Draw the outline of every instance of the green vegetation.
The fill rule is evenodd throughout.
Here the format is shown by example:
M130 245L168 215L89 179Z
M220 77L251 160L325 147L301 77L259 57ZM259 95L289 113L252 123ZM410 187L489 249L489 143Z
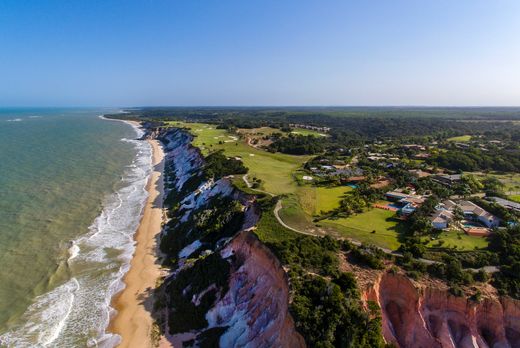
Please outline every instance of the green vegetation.
M515 172L520 171L520 149L504 149L492 148L485 151L479 148L459 149L450 147L448 151L440 152L428 160L429 163L445 168L456 171L490 171Z
M395 250L400 246L399 237L403 227L401 220L396 218L395 212L376 208L372 208L360 214L354 215L347 218L341 218L334 220L329 219L320 221L320 225L332 228L340 233L344 237L349 237L362 242L373 244Z
M316 187L316 204L315 213L326 212L333 210L339 207L341 199L343 198L345 194L352 191L352 188L348 186L338 186L334 187Z
M294 319L296 327L304 337L307 344L313 347L384 347L381 331L380 308L372 308L368 314L362 307L356 281L352 274L339 272L338 265L338 255L343 247L351 248L348 244L342 245L337 241L329 237L316 237L298 235L290 239L267 243L284 265L289 268L289 273L293 300L290 305L290 311Z
M169 306L169 332L172 334L205 328L208 324L204 316L214 304L219 293L222 297L228 290L228 280L230 272L230 265L226 260L222 259L218 253L214 253L206 257L198 259L192 267L181 271L176 277L175 281L169 282L165 289ZM199 294L214 284L214 289L206 292L199 300L199 305L195 305L192 300L193 296Z
M225 176L236 174L246 174L248 170L243 164L243 162L234 158L227 158L223 153L224 150L219 150L206 156L205 161L204 170L204 175L206 179L213 178L215 181Z
M469 142L471 140L472 136L470 135L463 135L461 136L457 136L448 138L447 141L454 142Z
M488 244L486 238L471 236L464 233L458 230L451 230L453 231L442 232L432 236L426 245L427 247L448 249L465 250L485 249Z
M492 284L498 289L501 294L505 294L520 300L520 226L513 227L506 230L498 231L492 236L489 249L493 252L498 253L501 265L500 272L493 275Z
M305 136L325 137L328 136L324 133L321 133L317 131L309 129L299 128L293 128L291 132L293 134Z
M225 156L240 158L249 170L248 178L260 178L263 182L261 189L277 195L295 192L297 186L291 174L296 171L310 157L304 156L295 156L277 153L272 153L254 148L246 144L236 136L229 133L224 129L216 129L214 125L203 124L172 122L172 126L189 128L191 133L195 135L193 145L202 149L203 153L207 154L213 151L224 150Z
M274 152L278 152L296 155L317 154L323 152L325 148L324 140L311 135L304 136L300 135L291 134L287 137L278 137L273 143L269 145L268 150Z

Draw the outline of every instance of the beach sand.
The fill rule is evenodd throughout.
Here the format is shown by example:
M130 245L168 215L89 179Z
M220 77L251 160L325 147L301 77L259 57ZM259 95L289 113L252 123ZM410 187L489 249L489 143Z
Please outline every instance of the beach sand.
M140 225L135 235L136 247L128 272L124 278L126 288L113 299L112 305L118 313L111 321L108 330L121 336L122 340L119 347L153 347L151 336L153 325L151 313L153 305L152 293L157 281L161 275L161 270L157 260L156 237L161 230L163 215L162 205L163 201L163 184L164 154L158 140L149 140L153 150L153 170L147 187L149 194Z

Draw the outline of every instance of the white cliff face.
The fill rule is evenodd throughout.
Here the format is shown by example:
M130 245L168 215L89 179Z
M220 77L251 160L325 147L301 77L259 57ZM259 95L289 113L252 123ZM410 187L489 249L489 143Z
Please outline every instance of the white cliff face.
M190 298L191 303L198 305L206 293L216 290L216 301L206 314L208 325L203 331L210 328L223 327L227 328L220 338L220 347L305 347L304 339L296 332L292 319L288 313L289 293L288 281L284 271L276 257L249 231L255 227L259 217L259 212L254 203L254 199L236 190L227 178L223 178L216 181L210 180L200 183L197 188L179 199L178 214L180 223L188 222L192 215L213 199L228 197L242 203L244 218L241 227L234 236L221 238L216 243L213 250L229 262L231 268L227 292L223 293L212 284ZM203 158L199 151L191 146L191 136L181 131L167 133L162 139L165 143L166 157L166 164L173 174L171 189L180 192L188 180L194 176L200 176L203 165ZM165 281L175 283L175 277L180 271L184 272L194 265L187 259L203 246L200 240L195 240L178 252L178 266ZM195 338L199 332L191 332L190 336L183 333L175 335L171 338L178 343L184 337Z
M221 336L220 343L221 347L305 347L304 339L296 332L292 319L288 313L289 289L286 275L279 262L273 254L250 232L244 231L235 237L221 252L222 257L234 256L237 261L232 263L233 269L230 279L228 293L205 315L210 327L226 326L230 328Z

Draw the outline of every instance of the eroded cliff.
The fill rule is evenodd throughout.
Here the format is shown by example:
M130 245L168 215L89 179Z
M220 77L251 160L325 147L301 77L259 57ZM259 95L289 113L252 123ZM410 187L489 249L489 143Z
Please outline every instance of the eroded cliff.
M450 294L446 285L441 282L415 282L403 275L390 272L379 272L371 281L366 283L363 298L367 301L373 301L379 304L382 314L383 334L386 341L401 347L428 348L433 347L452 348L489 347L495 348L520 347L520 302L512 299L499 297L491 291L478 302L467 298L454 296Z
M255 204L255 197L247 195L235 189L227 177L207 179L204 174L205 166L204 159L199 150L191 146L191 135L181 130L168 130L156 134L164 144L166 155L165 161L166 173L166 203L169 207L169 220L161 234L160 247L165 256L165 263L170 266L172 271L161 287L161 307L166 308L160 320L167 338L177 346L214 346L218 343L222 346L249 347L305 347L303 339L296 331L288 311L289 289L285 273L279 261L250 231L258 221L259 212Z

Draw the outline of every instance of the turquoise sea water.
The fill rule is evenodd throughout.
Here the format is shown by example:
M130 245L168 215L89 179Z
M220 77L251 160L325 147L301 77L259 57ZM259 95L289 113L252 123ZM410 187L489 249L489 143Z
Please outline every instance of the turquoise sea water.
M145 187L150 168L150 147L146 142L133 140L138 136L138 130L123 122L104 120L98 116L112 110L74 109L0 109L0 346L24 347L31 346L73 347L78 346L112 346L117 338L104 333L108 322L110 298L121 286L121 276L125 271L133 250L133 234L137 226L146 195Z

